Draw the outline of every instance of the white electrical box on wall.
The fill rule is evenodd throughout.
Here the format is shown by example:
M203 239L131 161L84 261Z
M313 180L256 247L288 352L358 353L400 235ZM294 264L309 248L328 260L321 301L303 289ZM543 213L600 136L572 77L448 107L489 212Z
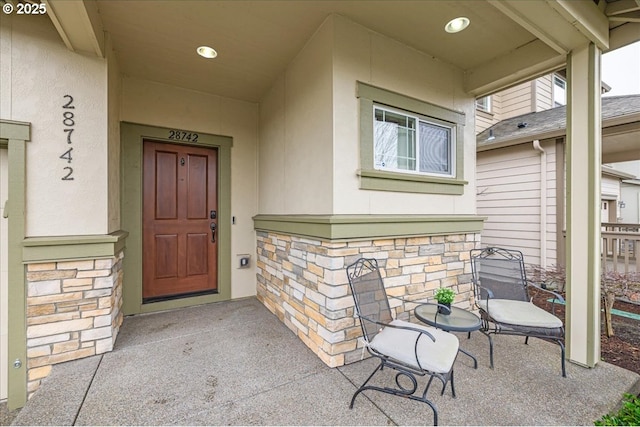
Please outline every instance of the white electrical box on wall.
M240 254L242 255L237 255L238 263L237 262L238 268L249 268L251 263L251 255L247 254Z

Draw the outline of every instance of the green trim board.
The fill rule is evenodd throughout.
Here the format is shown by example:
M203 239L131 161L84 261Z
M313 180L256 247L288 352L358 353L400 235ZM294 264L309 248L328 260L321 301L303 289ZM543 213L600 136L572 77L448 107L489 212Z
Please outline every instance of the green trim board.
M378 238L397 238L417 236L456 234L467 233L479 233L482 229L486 218L474 215L450 215L446 216L418 215L257 215L253 217L255 229L259 231L273 232L310 237L326 240L360 240Z
M12 410L24 406L27 399L26 307L26 295L25 288L26 276L25 269L22 263L22 242L25 236L26 176L26 142L30 140L30 123L0 120L0 139L7 142L2 144L8 148L8 198L11 202L7 204L8 214L7 258L8 282L8 384L8 408ZM14 361L20 361L20 367L14 367Z
M362 170L357 173L361 178L361 184L362 188L373 190L409 192L415 193L436 194L462 195L464 191L464 185L468 184L468 181L453 179L430 177L421 175L407 174L376 170Z
M464 126L466 118L464 113L384 89L357 81L357 95L359 99L360 171L360 188L367 190L374 190L419 193L461 195L464 193L464 187L468 182L464 180ZM374 166L373 127L373 110L374 104L384 105L415 113L451 125L455 133L455 174L452 178L406 173L407 174L375 170Z
M73 260L86 259L95 259L103 257L112 257L124 249L126 240L128 233L122 230L106 235L88 235L76 236L25 238L23 242L22 258L24 263Z
M5 140L11 140L30 141L30 123L24 122L5 120L0 120L0 139Z
M374 86L358 81L357 84L357 97L372 100L378 103L393 107L400 108L420 114L453 123L465 124L465 113L444 107L425 101L392 91Z
M128 232L126 256L123 263L124 277L122 311L126 315L151 312L227 300L231 298L231 152L233 140L230 136L212 135L198 132L197 142L174 140L177 130L182 134L195 134L194 130L186 130L121 122L121 227ZM218 276L219 292L216 294L142 304L142 199L142 163L144 138L175 144L182 144L218 148L218 225L217 238L219 243Z

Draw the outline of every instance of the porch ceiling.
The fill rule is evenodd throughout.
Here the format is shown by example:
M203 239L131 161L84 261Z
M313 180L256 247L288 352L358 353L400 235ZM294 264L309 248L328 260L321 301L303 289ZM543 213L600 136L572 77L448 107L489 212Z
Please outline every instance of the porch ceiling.
M328 16L335 13L467 71L466 91L475 95L482 95L562 67L568 51L578 45L592 40L604 49L609 47L609 34L619 46L640 38L639 5L637 0L580 0L524 1L520 0L414 1L290 1L137 1L105 0L74 2L43 0L48 6L51 18L69 49L104 55L103 30L109 34L123 74L186 88L253 102L257 102ZM466 15L471 21L469 28L458 34L447 34L443 29L449 19ZM201 45L211 45L220 55L214 60L206 60L196 55L195 48Z
M637 116L638 120L634 122L615 126L603 127L603 131L602 140L603 140L602 159L603 163L612 163L635 160L640 160L640 115Z

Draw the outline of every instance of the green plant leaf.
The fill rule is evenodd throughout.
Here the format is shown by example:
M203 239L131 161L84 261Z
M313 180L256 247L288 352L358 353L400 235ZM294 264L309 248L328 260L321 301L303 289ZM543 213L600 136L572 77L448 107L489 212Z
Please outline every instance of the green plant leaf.
M623 397L623 405L616 413L612 413L605 415L599 420L595 421L593 425L600 426L635 426L640 425L640 397L627 393L625 393Z
M439 303L444 304L450 304L454 301L455 297L455 292L450 288L439 288L434 292L434 297Z

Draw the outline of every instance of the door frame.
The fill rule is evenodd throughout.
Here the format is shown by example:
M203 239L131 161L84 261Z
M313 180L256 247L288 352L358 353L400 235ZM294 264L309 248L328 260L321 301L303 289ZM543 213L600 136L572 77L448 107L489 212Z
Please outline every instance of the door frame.
M123 263L124 276L122 310L125 315L145 313L229 300L231 296L231 152L233 137L214 135L174 128L169 128L121 122L121 217L122 229L129 232L126 247L126 253ZM142 238L143 173L142 166L144 139L180 145L181 144L218 149L218 232L218 293L142 304L142 253L143 249ZM197 142L175 138L178 131L180 135L198 135Z

